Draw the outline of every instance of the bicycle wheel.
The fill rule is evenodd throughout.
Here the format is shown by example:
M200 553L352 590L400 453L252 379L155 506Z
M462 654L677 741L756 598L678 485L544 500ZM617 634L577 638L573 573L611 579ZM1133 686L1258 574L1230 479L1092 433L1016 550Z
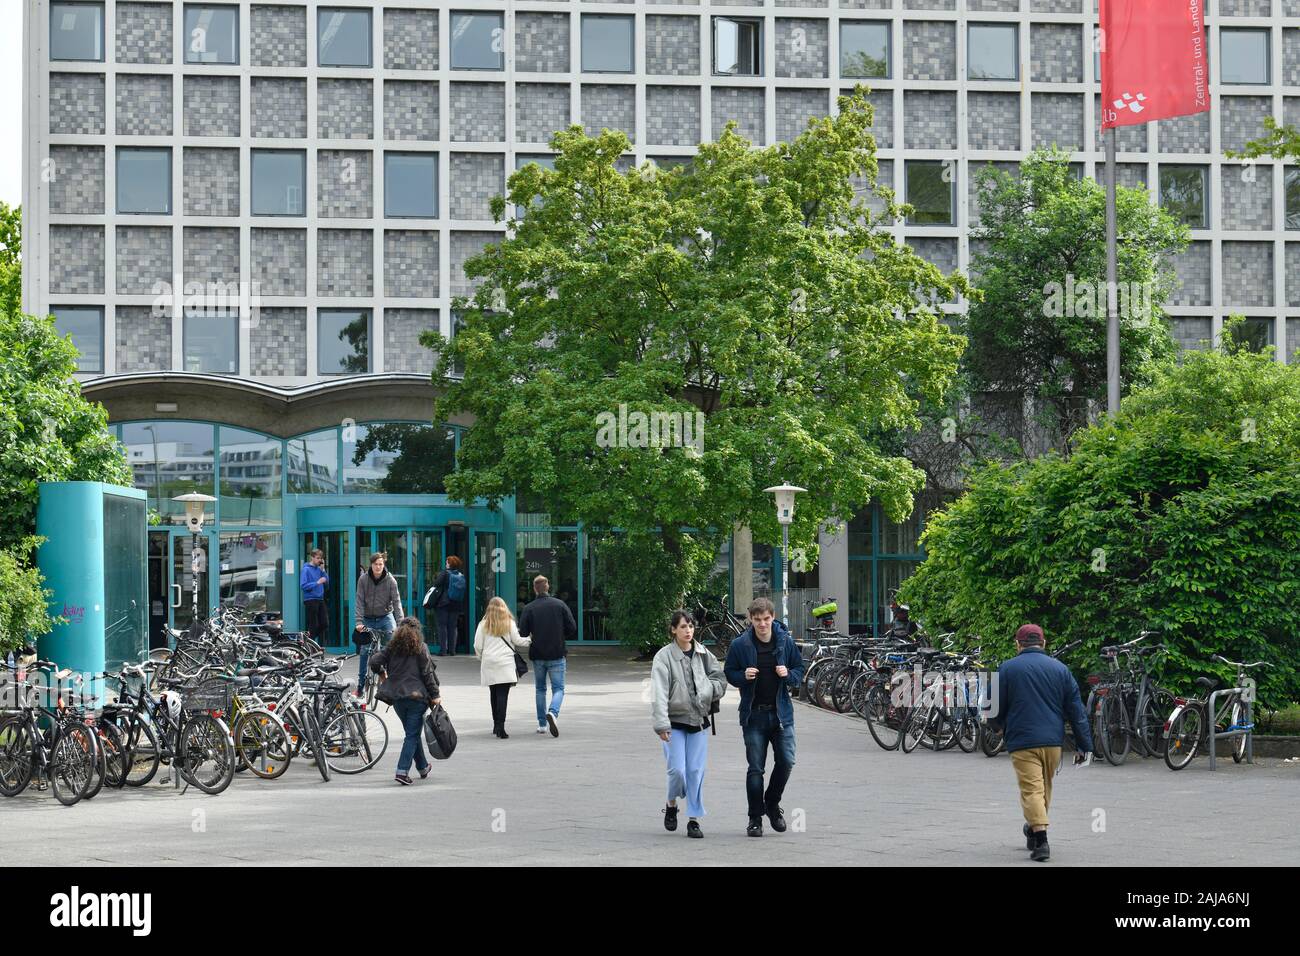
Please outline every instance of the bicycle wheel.
M373 710L375 706L377 698L377 691L379 683L379 676L373 672L367 674L364 690L364 701L366 710Z
M995 729L988 724L984 724L980 736L980 750L988 757L995 757L1004 750L1005 740L1004 731Z
M841 663L834 666L827 666L823 667L814 685L811 700L815 705L824 709L832 709L831 693L834 681L845 666Z
M1233 739L1232 750L1232 757L1235 763L1240 763L1244 760L1247 736L1243 734ZM1232 726L1239 727L1246 723L1245 706L1239 702L1234 702L1231 711Z
M903 753L909 753L913 752L926 734L929 725L931 712L935 709L922 705L911 708L906 717L899 740L899 746Z
M314 710L309 706L304 706L303 718L311 748L313 758L324 782L328 782L331 778L331 770L326 758L321 729Z
M96 730L101 748L105 751L105 785L113 789L120 789L125 786L125 781L128 768L127 756L124 738L119 729L110 721L100 719L96 724Z
M937 752L951 749L956 743L957 730L955 722L947 708L935 706L931 708L924 733L919 741L921 746Z
M1136 735L1138 747L1144 756L1159 756L1162 751L1164 721L1176 706L1174 696L1168 691L1161 688L1153 688L1151 694L1144 702L1141 711L1137 717Z
M849 691L854 679L864 672L856 667L849 666L842 669L833 683L831 691L831 700L832 708L838 713L846 713L850 708Z
M49 771L51 788L56 798L65 806L72 806L83 798L91 785L98 756L98 750L93 734L83 724L66 724L57 728L50 751L51 755Z
M893 707L887 687L881 684L876 684L867 691L864 717L872 737L881 748L887 751L896 750L899 746L901 724L907 710Z
M25 718L14 715L0 719L0 796L13 797L23 792L29 784L32 776L36 739L28 722Z
M1123 703L1121 697L1107 695L1102 701L1099 722L1101 729L1100 740L1103 754L1108 762L1115 766L1120 766L1126 761L1132 743L1124 724L1124 716L1122 712Z
M869 692L874 685L875 674L869 671L862 671L853 678L848 691L848 708L858 717L865 720L867 716L866 709Z
M355 709L335 715L323 732L323 750L326 761L332 771L347 775L360 773L374 766L385 754L389 741L389 733L384 721L373 711Z
M973 753L979 745L982 731L982 724L976 713L968 712L962 715L958 721L956 736L956 743L963 753Z
M1195 756L1204 733L1204 716L1199 706L1189 705L1172 721L1169 731L1163 759L1171 770L1180 770L1187 766Z
M219 794L229 786L233 778L236 759L230 733L224 722L207 713L199 713L190 716L186 722L178 746L178 755L175 763L184 779L208 794Z
M261 779L276 779L286 771L292 756L292 746L288 733L280 719L268 710L254 709L242 711L236 723L233 733L234 744L239 763Z
M114 718L117 728L122 732L126 751L127 767L124 784L133 787L143 786L153 779L160 766L160 750L156 734L151 724L133 712L119 712Z

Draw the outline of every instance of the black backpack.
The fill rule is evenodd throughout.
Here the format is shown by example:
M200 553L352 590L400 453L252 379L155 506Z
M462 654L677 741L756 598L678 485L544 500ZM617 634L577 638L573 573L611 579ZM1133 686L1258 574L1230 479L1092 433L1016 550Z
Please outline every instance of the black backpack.
M457 734L445 709L439 704L431 707L424 719L424 735L430 754L434 759L445 760L451 756L457 746Z

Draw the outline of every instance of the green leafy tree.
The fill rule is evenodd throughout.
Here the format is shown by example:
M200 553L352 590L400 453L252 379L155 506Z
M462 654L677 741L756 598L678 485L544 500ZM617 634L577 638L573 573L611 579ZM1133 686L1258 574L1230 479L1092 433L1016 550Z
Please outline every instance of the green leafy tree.
M21 307L21 207L9 207L6 203L0 202L0 314L7 315L19 312Z
M500 241L466 263L466 275L481 280L460 332L449 342L428 334L424 344L440 349L438 376L464 365L437 403L437 421L465 412L475 416L447 490L460 501L481 497L495 503L521 487L546 498L556 518L636 535L671 581L612 626L619 636L634 643L659 626L675 599L699 586L720 540L738 522L752 527L759 540L780 540L772 500L761 489L788 480L809 489L796 512L791 541L814 552L817 527L832 515L849 515L874 497L897 519L908 513L924 477L906 458L881 449L878 430L917 428L918 394L937 401L954 374L963 341L942 323L922 289L946 302L967 288L959 277L946 277L878 227L900 212L888 190L879 190L889 207L876 218L854 194L854 176L874 186L877 169L865 91L860 88L835 117L816 120L794 142L758 150L731 129L701 148L690 169L617 171L615 161L629 146L624 134L607 131L592 139L575 126L554 136L555 170L530 164L510 177L508 197L493 200L497 219L516 207L529 210ZM637 414L659 414L659 437L636 424ZM667 415L693 432L663 435Z
M1229 328L1220 351L1188 352L1182 365L1162 367L1125 402L1118 418L1080 431L1074 454L985 467L972 475L966 495L930 519L924 537L928 558L901 591L931 630L953 630L1005 658L1012 653L1012 634L1025 621L1041 623L1054 643L1085 642L1070 661L1080 669L1096 669L1098 646L1134 638L1142 629L1157 628L1171 649L1164 663L1164 680L1176 689L1191 692L1194 678L1215 670L1228 679L1236 673L1210 660L1216 652L1234 660L1267 660L1272 666L1258 675L1262 700L1274 706L1300 696L1300 486L1300 370L1235 345Z
M98 481L130 486L133 477L115 437L109 432L105 408L83 398L75 378L77 352L69 340L59 336L52 319L13 312L0 317L0 548L16 548L34 532L39 483L47 481Z
M983 298L972 303L961 327L970 342L963 361L973 390L1036 398L1048 414L1042 423L1054 447L1067 448L1074 432L1088 422L1088 403L1103 403L1106 395L1107 288L1105 282L1105 189L1092 180L1072 176L1067 153L1040 149L1021 162L1018 178L987 165L977 176L980 227L971 234L985 246L971 265ZM1176 348L1161 318L1174 278L1162 261L1185 247L1190 231L1150 202L1146 190L1117 189L1118 259L1122 387L1144 383L1149 362L1172 357Z
M48 614L48 602L51 592L43 588L43 577L29 558L41 541L36 538L27 538L16 542L12 549L0 549L0 656L50 632L56 620Z

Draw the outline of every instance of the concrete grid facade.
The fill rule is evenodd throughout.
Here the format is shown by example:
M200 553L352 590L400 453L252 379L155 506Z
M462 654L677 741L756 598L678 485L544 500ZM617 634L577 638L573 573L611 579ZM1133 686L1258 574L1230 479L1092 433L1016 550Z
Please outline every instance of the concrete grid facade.
M954 223L943 226L894 225L896 236L945 269L970 268L974 172L987 163L1011 165L1033 147L1057 143L1087 175L1103 175L1091 0L646 0L606 3L571 0L377 0L371 4L296 0L215 4L239 9L237 65L185 64L184 4L146 0L104 0L104 62L50 61L48 0L26 0L25 305L31 312L84 304L103 308L104 373L182 368L182 317L170 317L170 347L133 348L144 330L135 329L158 281L257 281L264 308L306 317L305 355L279 365L257 351L269 339L244 322L239 341L239 373L290 386L316 380L316 310L332 308L370 309L372 373L426 367L410 351L421 323L451 333L451 297L470 291L460 264L503 230L487 209L520 157L545 156L549 134L566 123L623 129L634 143L622 166L690 157L698 140L716 137L729 119L759 144L791 138L858 80L839 76L842 21L885 23L890 39L889 78L871 80L883 182L904 193L907 159L948 161L955 176ZM1161 165L1195 165L1208 171L1208 224L1175 264L1181 282L1169 305L1176 339L1192 346L1235 310L1270 322L1280 361L1293 361L1300 336L1300 229L1287 230L1286 167L1270 161L1246 167L1222 154L1261 133L1264 116L1300 124L1300 0L1212 0L1208 10L1213 112L1119 131L1121 183L1147 186L1157 201ZM117 215L115 150L137 146L171 149L171 214ZM304 216L252 216L250 151L285 148L305 154ZM437 161L437 218L384 217L384 151L432 153ZM371 68L317 66L317 9L371 9ZM453 10L504 14L503 70L452 70L449 48ZM633 19L633 70L628 73L583 73L581 19L586 14L629 16ZM712 17L750 18L761 22L761 76L713 75ZM967 43L970 23L1016 24L1018 80L968 80ZM1270 85L1220 84L1220 27L1269 30Z

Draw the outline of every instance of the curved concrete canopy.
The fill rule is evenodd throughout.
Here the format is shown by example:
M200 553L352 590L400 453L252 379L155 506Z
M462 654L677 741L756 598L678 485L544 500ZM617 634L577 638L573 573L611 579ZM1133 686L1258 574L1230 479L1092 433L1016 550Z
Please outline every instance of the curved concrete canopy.
M428 375L393 373L342 377L293 388L282 388L257 381L217 375L177 372L157 372L106 376L82 382L84 397L105 405L111 422L171 419L209 421L258 431L283 439L338 425L349 419L355 422L400 420L431 421L436 391ZM461 415L449 423L469 426L473 419ZM174 405L176 410L158 411L158 404Z

